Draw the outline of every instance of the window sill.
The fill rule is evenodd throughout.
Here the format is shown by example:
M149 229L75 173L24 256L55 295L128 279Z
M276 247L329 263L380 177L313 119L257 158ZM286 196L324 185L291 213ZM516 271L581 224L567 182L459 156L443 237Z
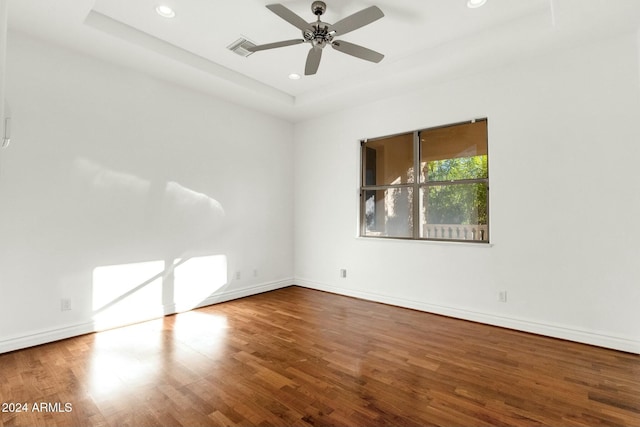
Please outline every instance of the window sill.
M356 240L361 241L369 241L378 242L385 241L400 242L416 244L421 244L445 246L461 246L468 247L491 248L495 244L488 242L455 241L443 240L428 240L404 238L388 237L379 237L373 236L369 237L359 236L355 236Z

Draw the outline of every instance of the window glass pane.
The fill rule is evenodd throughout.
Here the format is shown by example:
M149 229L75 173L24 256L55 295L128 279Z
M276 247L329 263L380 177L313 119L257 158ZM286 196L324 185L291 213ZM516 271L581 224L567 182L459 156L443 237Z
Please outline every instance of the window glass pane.
M488 177L487 160L487 155L480 156L457 158L430 161L425 164L421 164L422 175L427 174L427 181L447 181L469 179L480 179Z
M430 181L446 181L466 179L482 179L488 177L487 160L487 122L483 120L472 123L468 123L420 131L420 148L421 152L420 167L420 174L421 182Z
M363 182L366 186L375 185L390 185L410 183L414 183L413 138L413 133L370 141L364 144L364 150L363 157L365 161Z
M474 183L472 184L446 185L436 185L420 188L420 238L434 239L488 241L487 186L483 183Z
M369 236L488 242L488 172L487 119L480 119L473 122L450 125L369 141L362 143L361 236Z
M413 237L413 188L392 188L383 190L367 190L363 192L364 196L365 224L363 235L368 236L401 237Z

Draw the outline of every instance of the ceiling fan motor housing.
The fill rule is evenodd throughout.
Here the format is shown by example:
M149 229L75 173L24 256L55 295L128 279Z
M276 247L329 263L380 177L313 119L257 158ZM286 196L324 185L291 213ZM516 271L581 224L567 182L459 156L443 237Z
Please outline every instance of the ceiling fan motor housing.
M320 21L316 21L318 22L310 23L314 31L307 30L303 32L303 37L305 41L310 42L315 46L322 48L333 40L333 34L329 30L329 24Z

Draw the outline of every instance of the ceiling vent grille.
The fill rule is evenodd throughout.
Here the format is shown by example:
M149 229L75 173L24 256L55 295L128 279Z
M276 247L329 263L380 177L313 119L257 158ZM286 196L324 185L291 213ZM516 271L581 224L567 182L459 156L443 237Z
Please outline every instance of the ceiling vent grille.
M251 42L244 38L240 38L234 42L227 47L228 49L241 56L246 57L254 53L248 50L251 47L257 46Z

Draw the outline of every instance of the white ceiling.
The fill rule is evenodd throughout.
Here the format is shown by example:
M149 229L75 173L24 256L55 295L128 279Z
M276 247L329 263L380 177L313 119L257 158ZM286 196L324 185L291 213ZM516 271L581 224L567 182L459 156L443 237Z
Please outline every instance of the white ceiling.
M295 81L287 79L290 73L303 74L308 44L298 45L256 53L246 58L230 52L226 47L241 36L258 44L300 38L300 31L264 7L276 0L26 0L9 0L9 28L121 65L139 70L157 77L295 121L407 90L466 73L474 73L554 49L566 47L586 39L638 28L640 20L640 0L488 0L486 5L478 9L468 9L464 0L326 0L328 7L322 21L332 23L373 4L384 10L384 18L344 36L344 40L359 44L385 54L384 60L378 64L360 60L331 49L325 49L318 74ZM281 3L308 21L314 21L310 8L311 0L289 0ZM162 3L174 8L177 16L171 20L155 14L155 7Z

